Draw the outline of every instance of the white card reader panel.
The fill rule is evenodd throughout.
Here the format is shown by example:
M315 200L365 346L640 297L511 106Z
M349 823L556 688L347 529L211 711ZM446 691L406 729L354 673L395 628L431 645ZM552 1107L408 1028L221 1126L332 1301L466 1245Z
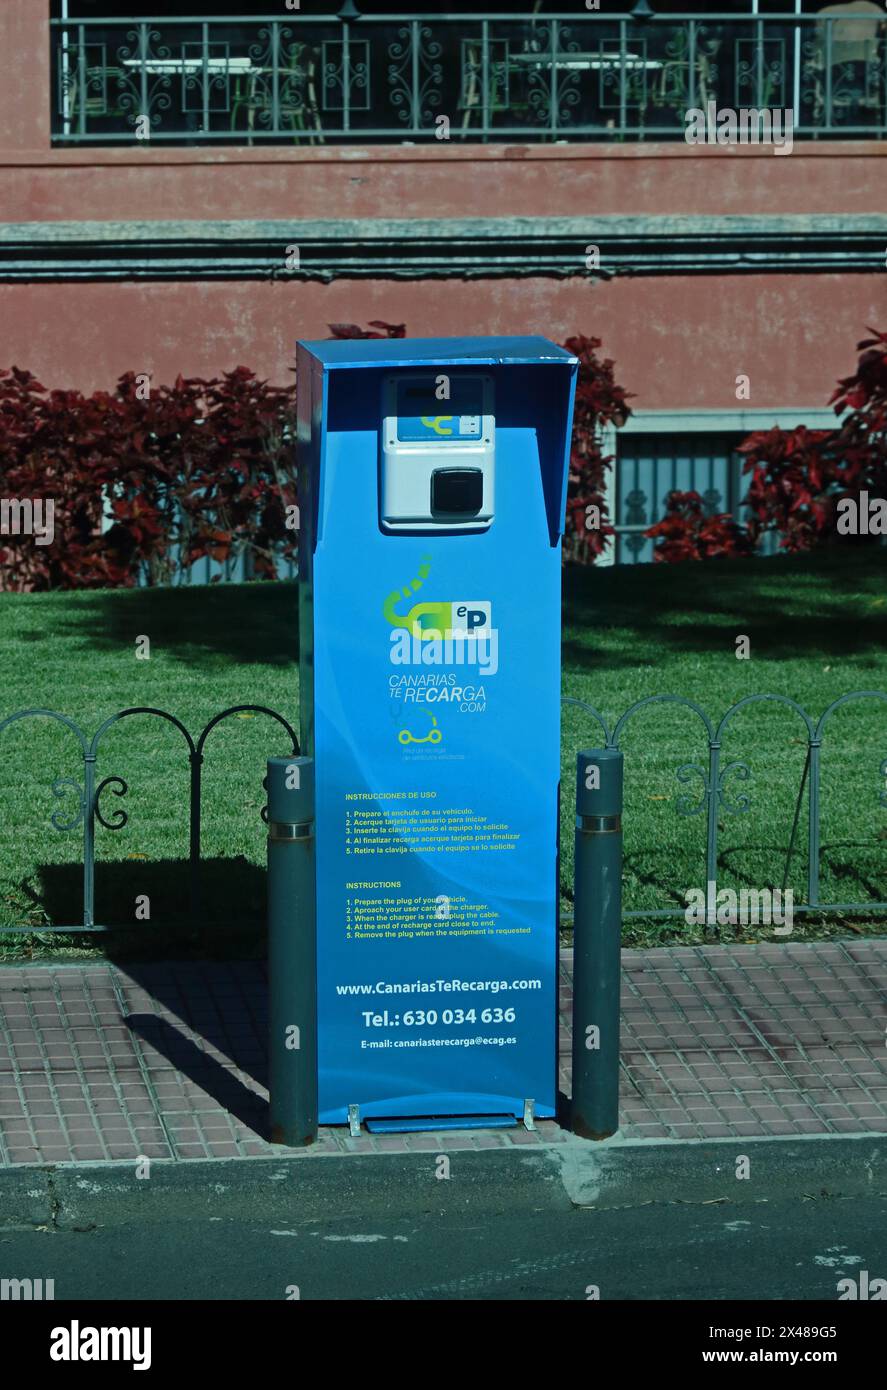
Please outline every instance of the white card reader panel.
M380 525L384 531L433 532L443 530L485 530L495 517L495 422L492 378L487 373L448 372L442 367L421 372L399 374L384 379L380 474ZM439 399L440 390L448 392L448 399Z

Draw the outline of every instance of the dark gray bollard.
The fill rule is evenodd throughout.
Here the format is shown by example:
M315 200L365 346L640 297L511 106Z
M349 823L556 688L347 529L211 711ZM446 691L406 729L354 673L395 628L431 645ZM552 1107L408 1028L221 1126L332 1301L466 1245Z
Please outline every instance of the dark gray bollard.
M592 749L578 752L576 793L572 1088L572 1132L589 1139L604 1139L618 1130L621 958L623 754L618 749Z
M313 759L296 755L269 759L266 785L268 796L268 871L269 1073L271 1143L303 1147L316 1141L318 1125L314 769Z

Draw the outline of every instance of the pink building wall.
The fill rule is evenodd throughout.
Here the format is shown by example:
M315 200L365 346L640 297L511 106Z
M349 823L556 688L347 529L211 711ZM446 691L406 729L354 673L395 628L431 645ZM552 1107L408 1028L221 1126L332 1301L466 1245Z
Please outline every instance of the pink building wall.
M619 279L606 283L551 279L409 282L336 280L333 284L233 281L0 285L3 360L35 372L47 386L110 387L124 369L152 373L156 381L173 380L177 373L212 376L242 363L278 384L290 381L297 337L327 337L330 322L380 320L405 324L410 336L541 332L557 341L580 332L603 339L605 354L616 359L618 381L638 394L634 405L643 409L736 408L735 379L742 372L751 378L750 407L823 406L837 378L852 370L855 345L868 324L887 322L885 282L877 276L828 274Z
M887 285L883 273L828 273L663 274L603 281L556 277L415 280L335 278L331 283L240 280L9 283L0 285L1 361L34 370L48 386L110 387L123 369L146 370L162 381L178 373L212 375L242 363L277 382L287 382L296 337L327 336L330 321L404 321L410 335L543 332L557 341L577 332L599 337L640 408L732 408L737 373L751 375L751 407L823 405L837 377L851 370L854 346L868 324L887 324ZM48 7L40 0L3 0L0 10L0 222L349 218L588 217L588 242L594 242L596 217L869 213L883 208L887 150L879 141L797 142L790 157L776 157L768 148L696 148L679 143L272 148L51 148Z

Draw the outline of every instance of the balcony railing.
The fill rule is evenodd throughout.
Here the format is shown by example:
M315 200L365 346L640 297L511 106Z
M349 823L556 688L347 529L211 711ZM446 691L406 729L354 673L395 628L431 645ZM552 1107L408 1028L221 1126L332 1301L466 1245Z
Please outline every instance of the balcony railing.
M656 16L652 21L585 13L559 16L441 16L279 17L57 20L52 22L53 137L56 144L150 142L256 144L427 141L526 141L683 139L692 109L792 110L795 138L883 137L887 128L887 22L876 14L837 16Z

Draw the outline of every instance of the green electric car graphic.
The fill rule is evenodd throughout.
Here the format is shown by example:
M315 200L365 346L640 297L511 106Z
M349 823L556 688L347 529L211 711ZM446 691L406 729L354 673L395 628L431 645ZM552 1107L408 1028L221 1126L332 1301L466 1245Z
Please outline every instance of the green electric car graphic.
M437 744L441 742L443 737L443 733L437 726L437 719L432 715L432 728L426 736L422 737L417 737L409 731L405 729L398 734L398 740L401 744L406 745L412 743L418 744L425 743Z
M452 602L426 602L415 604L407 614L399 614L396 610L399 603L412 597L420 589L430 573L431 556L424 556L420 562L418 575L400 590L396 590L389 594L383 604L383 616L393 627L405 629L418 638L440 637L452 629Z

